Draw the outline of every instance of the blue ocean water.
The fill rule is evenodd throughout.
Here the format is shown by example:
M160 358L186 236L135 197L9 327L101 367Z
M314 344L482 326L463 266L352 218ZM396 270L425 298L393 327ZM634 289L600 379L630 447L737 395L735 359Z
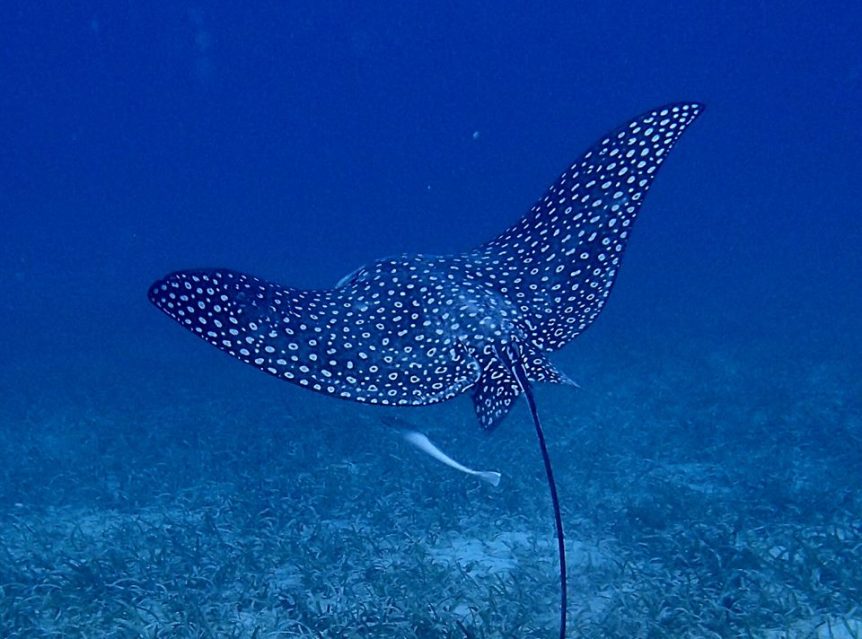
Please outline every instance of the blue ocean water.
M522 405L490 437L480 433L467 398L431 408L386 411L324 398L239 365L173 326L145 298L151 281L174 269L221 265L301 288L329 287L364 262L399 253L448 254L475 247L518 219L568 165L606 132L647 109L678 100L704 101L708 109L674 149L646 200L610 301L594 327L553 358L582 389L538 388L569 535L572 634L599 637L668 636L854 637L862 635L862 494L862 273L859 169L862 165L862 11L854 2L745 3L303 3L4 3L0 9L0 492L0 636L465 637L554 636L557 602L552 518L529 415ZM392 434L392 418L419 428L459 459L504 472L498 490L465 478L421 455Z

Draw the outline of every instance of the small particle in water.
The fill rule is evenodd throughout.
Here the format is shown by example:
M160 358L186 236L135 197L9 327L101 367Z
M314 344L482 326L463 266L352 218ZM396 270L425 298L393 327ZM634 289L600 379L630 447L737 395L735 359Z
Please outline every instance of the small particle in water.
M472 138L474 141L479 139L480 135L480 131L479 130L475 130L472 134Z

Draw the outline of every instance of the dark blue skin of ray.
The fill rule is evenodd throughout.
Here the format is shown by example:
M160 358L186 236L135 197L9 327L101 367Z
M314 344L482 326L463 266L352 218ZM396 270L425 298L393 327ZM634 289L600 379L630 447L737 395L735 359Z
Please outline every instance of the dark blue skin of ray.
M448 400L470 389L480 426L490 432L507 415L517 397L525 393L535 425L553 501L560 562L561 592L560 638L566 635L566 565L562 521L552 469L531 389L532 382L573 383L547 360L546 354L563 346L593 324L614 284L633 221L661 163L683 132L704 108L698 103L678 103L651 110L607 135L566 171L522 219L493 240L465 254L444 257L416 255L384 259L357 270L335 289L297 290L223 268L174 272L150 286L149 300L178 323L226 353L278 378L342 399L391 406L421 406Z

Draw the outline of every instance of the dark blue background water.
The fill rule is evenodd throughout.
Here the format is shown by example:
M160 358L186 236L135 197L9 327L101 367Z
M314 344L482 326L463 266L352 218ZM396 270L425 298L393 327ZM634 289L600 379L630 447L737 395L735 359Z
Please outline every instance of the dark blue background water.
M791 342L809 338L859 354L861 199L862 12L854 2L659 3L213 3L3 3L0 13L0 344L7 373L22 368L64 371L70 376L87 361L133 373L137 362L185 357L199 346L168 324L144 299L148 283L166 271L191 266L228 266L301 287L328 286L361 263L393 252L454 252L486 240L518 217L589 143L631 116L664 102L695 99L708 103L707 112L673 153L647 202L616 291L597 331L640 331L654 339L713 333L729 340L762 335Z

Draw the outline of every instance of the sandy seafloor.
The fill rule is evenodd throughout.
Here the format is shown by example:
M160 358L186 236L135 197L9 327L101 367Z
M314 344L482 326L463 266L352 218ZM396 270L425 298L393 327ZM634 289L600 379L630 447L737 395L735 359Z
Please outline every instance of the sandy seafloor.
M95 353L87 361L4 364L0 413L0 637L9 639L47 637L555 637L558 589L553 521L542 466L527 410L521 405L492 437L480 433L466 398L428 409L374 409L320 397L263 376L176 332L176 340L190 340L173 363L149 354L146 345L118 365L118 353ZM843 638L862 637L862 382L852 332L741 332L731 341L693 326L676 332L598 330L554 358L582 384L582 391L542 386L537 394L560 485L570 565L570 637L686 637ZM498 489L452 471L409 447L385 422L403 418L463 462L504 473Z

